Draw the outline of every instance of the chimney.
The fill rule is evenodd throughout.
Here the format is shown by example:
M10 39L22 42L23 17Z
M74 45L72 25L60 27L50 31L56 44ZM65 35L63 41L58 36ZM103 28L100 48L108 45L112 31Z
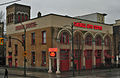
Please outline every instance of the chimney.
M40 18L41 17L41 13L39 12L38 11L37 17Z

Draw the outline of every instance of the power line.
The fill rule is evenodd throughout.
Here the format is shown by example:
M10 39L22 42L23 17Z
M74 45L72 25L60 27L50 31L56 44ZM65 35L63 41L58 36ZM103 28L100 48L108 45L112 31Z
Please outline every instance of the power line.
M16 1L12 1L0 4L0 6L1 6L12 3L17 2L22 0L14 0Z

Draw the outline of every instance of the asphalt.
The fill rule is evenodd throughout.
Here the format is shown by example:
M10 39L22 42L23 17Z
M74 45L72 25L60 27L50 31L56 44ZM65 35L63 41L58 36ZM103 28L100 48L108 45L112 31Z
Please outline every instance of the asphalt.
M8 69L9 77L10 78L72 78L73 76L73 72L72 71L66 72L62 72L61 74L57 74L54 72L50 74L48 74L47 70L46 72L42 72L36 71L37 72L33 71L27 71L26 74L28 76L24 77L24 71L20 69L14 68L6 68ZM74 72L75 73L75 77L73 78L79 77L77 76L82 76L82 78L85 77L83 78L87 78L88 75L92 75L101 73L108 72L120 71L120 68L115 68L111 69L101 69L87 70L83 70L79 72L81 73L76 72L78 71ZM4 67L0 67L0 78L4 75L5 68Z

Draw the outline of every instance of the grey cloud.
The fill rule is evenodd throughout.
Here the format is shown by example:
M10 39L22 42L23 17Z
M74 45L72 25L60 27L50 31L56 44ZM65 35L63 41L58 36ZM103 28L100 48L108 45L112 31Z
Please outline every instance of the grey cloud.
M109 23L114 23L115 20L120 18L120 8L119 10L120 4L119 6L120 0L23 0L20 2L16 2L18 3L25 4L31 6L31 13L32 18L35 17L36 17L38 11L40 11L42 14L43 15L51 13L53 13L72 16L84 15L86 14L98 12L102 13L106 13L109 15L107 16L106 17L106 22ZM7 5L3 6L0 6L0 10L6 11L5 10L5 9ZM9 1L13 1L11 0L0 0L0 4L1 3Z

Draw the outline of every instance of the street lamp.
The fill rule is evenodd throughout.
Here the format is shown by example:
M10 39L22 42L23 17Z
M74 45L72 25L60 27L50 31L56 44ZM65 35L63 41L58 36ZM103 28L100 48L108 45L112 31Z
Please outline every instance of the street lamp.
M73 36L74 38L73 33L73 22L71 27L72 31L72 59L73 67L72 72L73 70L73 77L75 75L74 70L75 65L74 62L74 40Z
M9 37L10 42L11 40L12 39L16 40L20 42L24 48L24 75L26 78L26 61L27 63L26 56L26 30L25 26L21 23L24 29L24 43L23 41L16 38L13 38L10 36Z
M24 75L26 78L26 61L27 63L26 56L26 30L25 26L21 23L24 29L24 44L23 42L24 46Z

